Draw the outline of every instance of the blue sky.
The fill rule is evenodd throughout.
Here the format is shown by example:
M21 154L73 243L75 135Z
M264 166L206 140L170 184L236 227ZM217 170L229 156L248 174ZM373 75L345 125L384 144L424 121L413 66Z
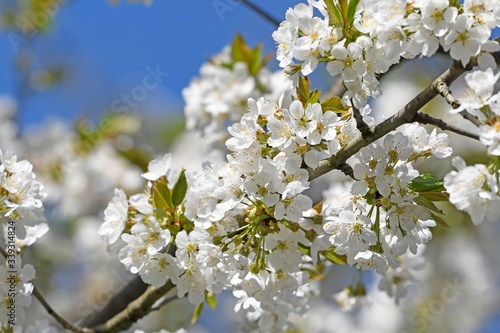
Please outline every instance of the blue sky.
M159 87L150 93L139 108L162 112L182 109L181 91L198 72L201 65L209 56L218 52L235 37L236 32L240 31L251 45L261 42L265 44L265 50L269 52L276 50L271 35L275 27L240 3L234 0L208 1L197 0L175 1L154 1L150 7L139 4L129 4L123 1L115 6L105 0L95 1L68 0L66 4L61 6L55 17L55 23L50 32L20 44L20 50L31 55L34 60L32 68L63 65L67 72L67 78L62 84L39 93L29 93L29 99L23 98L21 122L25 124L37 123L48 116L72 119L77 115L95 116L109 107L113 100L127 93L142 81L147 72L146 67L157 68L169 74ZM17 96L20 89L19 76L12 66L18 55L12 46L11 40L5 33L0 36L0 93ZM261 1L254 2L282 21L287 8L294 5L300 1ZM220 10L214 7L221 4Z
M70 121L80 116L96 118L103 111L109 109L113 101L125 94L130 94L133 88L140 84L148 72L146 68L157 68L169 74L156 89L149 91L147 97L137 106L139 110L162 114L181 111L183 105L181 91L198 72L201 65L212 55L218 52L233 39L237 32L241 32L251 46L263 42L267 52L275 52L275 44L271 36L276 27L236 0L212 0L154 1L150 7L139 4L130 4L122 0L118 5L112 5L106 0L92 1L66 0L66 4L60 6L54 18L54 24L51 30L20 45L21 53L16 53L6 32L0 35L0 88L0 94L10 94L20 101L20 125L37 124L47 118L62 118ZM12 68L20 54L28 54L32 59L31 69L63 66L67 78L61 84L39 92L22 90L19 72ZM254 0L254 2L280 21L284 20L286 9L302 1L283 0L275 1ZM321 77L316 82L320 87L326 83ZM275 60L272 65L277 69L277 64Z
M58 117L70 121L79 116L96 116L110 107L115 99L131 92L134 87L141 84L144 77L148 72L147 68L159 68L168 74L157 89L149 92L147 97L139 107L156 113L179 112L183 106L181 91L198 72L201 65L209 56L218 52L233 39L237 32L241 32L251 46L262 41L268 53L276 49L270 34L277 28L235 0L191 0L175 1L155 0L151 7L123 2L115 6L104 0L85 1L81 0L66 0L67 4L61 6L55 17L54 25L48 33L29 40L21 46L21 52L29 54L33 60L31 67L35 69L53 66L63 66L67 72L66 80L56 86L41 92L33 91L20 95L19 72L12 67L18 57L5 31L0 36L0 94L12 95L20 100L21 115L20 120L23 126L37 124L48 118ZM286 9L302 1L283 0L275 1L253 0L280 21L284 19ZM498 315L484 330L500 327ZM216 10L215 5L225 6L226 11Z

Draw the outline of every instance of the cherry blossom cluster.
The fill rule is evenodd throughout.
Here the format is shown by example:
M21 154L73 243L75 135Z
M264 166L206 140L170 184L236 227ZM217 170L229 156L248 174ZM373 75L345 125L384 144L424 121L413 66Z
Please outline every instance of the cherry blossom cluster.
M500 50L498 43L489 39L492 29L500 25L500 4L493 0L469 0L461 3L445 0L424 0L410 1L402 0L360 1L353 16L342 17L333 1L329 0L309 0L307 4L300 4L287 11L286 19L272 36L278 44L277 58L287 74L296 82L298 74L308 75L315 70L320 62L327 62L326 69L333 76L340 74L347 89L343 100L361 109L366 104L368 97L379 97L377 74L385 73L392 65L400 62L400 58L429 57L436 53L440 47L454 59L461 61L464 66L468 64L471 58L478 56L478 62L484 69L496 66L493 58L490 53ZM319 10L323 17L315 17L315 9Z
M449 201L472 216L474 224L500 217L499 198L498 122L499 100L492 88L500 76L492 71L497 66L491 53L500 49L497 42L489 39L492 29L500 24L500 5L494 1L466 1L462 4L445 0L310 1L287 11L286 20L273 35L278 44L277 59L295 86L279 98L274 89L265 88L264 71L240 37L202 69L202 75L184 91L188 128L201 130L202 138L208 142L224 141L229 153L226 163L204 163L202 172L173 171L171 154L150 162L144 177L148 182L144 192L127 197L124 191L117 189L105 212L105 220L98 233L130 272L140 275L143 281L156 287L164 286L167 281L176 287L178 297L186 296L192 304L199 306L225 290L231 290L238 301L235 309L246 321L246 331L283 332L292 327L290 313L304 314L307 309L308 298L318 292L317 281L330 263L354 265L358 272L373 270L382 276L379 288L400 302L414 279L411 271L423 265L406 262L406 257L417 256L432 238L431 227L447 225L436 202ZM467 166L458 157L452 161L457 168L442 179L429 174L420 174L413 162L433 157L443 160L452 154L447 135L434 130L429 132L417 123L409 123L373 142L374 124L367 98L380 96L377 77L402 59L434 55L440 48L463 65L478 64L481 69L467 75L468 94L456 102L454 112L466 113L479 125L480 138L493 158L490 165ZM348 149L354 139L368 142L348 159L346 167L354 181L343 190L339 201L328 200L315 204L309 195L310 175L323 158ZM342 83L347 90L343 97L322 98L320 90L312 90L308 77L321 62L326 62L326 70L333 76L340 74ZM361 282L356 282L335 296L349 309L362 305L366 290ZM229 124L228 135L219 130ZM315 17L318 10L324 17Z
M498 158L500 154L500 92L494 93L494 87L499 77L500 73L494 74L493 69L489 68L485 71L477 70L466 75L465 80L468 86L463 96L458 98L459 107L451 110L452 113L465 112L476 117L479 130L480 140L487 148L487 153L490 157L491 161L489 165L479 164L472 166L467 166L464 160L457 155L453 160L453 165L457 170L449 173L444 179L444 184L450 195L450 201L460 210L467 212L475 224L479 224L486 220L495 222L500 216L500 202L498 177L500 166Z
M202 303L208 295L216 295L225 289L231 290L239 300L235 310L244 314L246 319L257 324L260 330L282 330L289 327L288 314L305 312L308 296L316 292L317 285L303 269L321 265L327 250L332 256L345 257L346 263L364 269L374 269L381 274L387 273L389 265L398 270L398 256L410 251L415 254L418 246L431 238L429 227L435 226L433 203L409 186L419 174L411 165L411 161L433 155L442 158L451 155L447 137L434 131L430 134L417 124L408 125L400 132L386 136L383 145L373 144L362 149L356 157L360 161L353 169L357 181L341 206L325 205L323 210L313 209L313 202L304 192L309 186L307 167L318 167L318 155L336 152L359 133L349 107L342 106L338 97L321 102L307 103L298 99L285 108L261 98L248 100L248 110L238 122L227 128L232 137L225 144L232 153L225 164L205 164L202 172L177 175L170 167L172 157L168 154L161 159L152 161L143 177L149 181L145 193L133 195L128 201L123 190L115 190L115 195L105 212L105 221L100 230L100 236L109 243L111 252L118 253L121 262L133 273L139 274L145 282L160 288L168 279L176 285L179 298L186 295L193 305ZM185 195L179 197L178 184L185 176L186 182ZM327 109L338 102L337 113ZM328 243L326 233L333 234Z
M264 67L260 68L255 66L256 59L251 63L246 62L234 56L234 51L239 45L234 44L225 47L222 52L214 56L200 68L200 76L192 80L182 93L186 104L184 110L187 129L194 130L203 137L203 144L208 148L218 143L222 144L227 138L226 121L234 122L240 119L245 111L247 99L264 96L277 101L283 92L289 90L290 85L285 82L281 70L273 73Z
M231 289L240 300L237 311L241 311L254 321L258 319L260 327L286 327L288 313L305 311L307 302L303 299L312 291L307 275L299 269L303 259L297 244L310 245L314 237L306 238L306 230L299 227L305 221L304 212L312 208L312 200L302 193L309 185L307 171L300 168L303 161L301 154L294 152L301 144L316 153L335 137L334 125L337 116L334 112L323 113L319 102L305 108L300 101L293 102L290 110L280 109L264 99L256 101L249 99L250 109L239 123L235 124L230 131L234 136L226 144L237 151L227 164L217 165L205 164L204 172L187 175L188 185L183 202L176 198L178 185L182 178L182 172L176 182L170 167L171 156L167 154L162 160L152 160L144 177L150 181L145 193L133 195L128 201L123 191L117 190L105 213L105 221L100 230L101 237L109 243L111 252L118 252L121 262L133 273L139 274L145 282L160 288L169 279L176 285L179 297L186 295L193 304L203 303L207 293L219 294L223 289ZM298 122L307 114L315 127L308 130ZM268 118L271 131L266 134L261 126L265 126ZM280 309L280 313L270 316L269 311ZM175 257L167 252L175 245ZM283 125L290 129L287 133L281 134ZM163 202L170 200L176 204L171 207ZM319 113L312 120L312 109ZM294 130L283 118L293 122ZM311 161L318 161L311 153ZM171 189L167 184L176 183ZM260 151L269 148L265 154ZM249 137L245 140L245 130Z
M415 254L419 245L428 242L432 236L429 227L436 226L434 211L439 211L424 192L419 193L419 185L415 186L420 180L418 171L412 167L412 160L433 156L440 158L447 158L452 153L446 134L438 134L434 131L430 134L422 127L417 124L405 125L402 131L386 135L381 145L375 143L361 149L354 157L358 160L354 167L354 176L357 181L353 183L350 191L344 194L339 204L331 203L324 205L323 215L325 221L324 230L331 235L330 240L337 254L346 256L347 263L366 270L374 269L380 274L385 274L390 266L396 269L399 264L397 257L409 251Z
M0 269L1 292L0 313L0 327L8 327L18 321L22 322L26 316L24 308L29 306L32 300L31 295L33 288L32 280L35 276L35 270L32 265L28 264L23 265L21 254L25 247L32 245L49 230L44 220L42 200L45 196L42 184L36 180L36 176L32 171L32 165L26 160L18 161L16 155L9 151L4 152L0 150L0 220L4 243L4 253L8 255L2 262ZM15 315L13 318L11 308L14 308Z

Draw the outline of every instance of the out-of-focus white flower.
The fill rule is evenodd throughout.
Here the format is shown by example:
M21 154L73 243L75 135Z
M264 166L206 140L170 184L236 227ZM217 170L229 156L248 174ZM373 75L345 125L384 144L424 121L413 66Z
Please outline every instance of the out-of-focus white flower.
M444 185L450 196L449 200L460 210L467 212L470 216L474 224L480 224L486 220L495 221L500 215L500 198L497 193L499 188L494 176L490 174L486 167L480 163L473 166L467 166L464 160L458 156L453 158L453 164L458 171L453 171L446 175L444 179Z

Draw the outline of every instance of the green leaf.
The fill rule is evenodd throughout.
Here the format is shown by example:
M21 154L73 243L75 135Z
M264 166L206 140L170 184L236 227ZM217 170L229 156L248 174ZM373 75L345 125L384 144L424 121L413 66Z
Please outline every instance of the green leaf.
M330 14L330 21L335 23L341 26L343 26L343 23L341 14L339 10L334 2L334 0L325 0L324 2L327 7L328 11Z
M315 206L313 207L313 211L314 210L316 214L320 215L323 209L323 204L325 203L326 199L323 199L322 201Z
M337 264L344 265L347 263L347 259L346 255L340 255L335 252L335 247L332 245L329 249L322 251L319 252L324 256L330 261Z
M314 104L319 102L319 98L321 93L321 90L320 89L316 89L310 93L310 96L307 102L306 101L306 105L309 104Z
M155 212L155 216L158 221L161 221L167 216L166 211L166 210L160 207L156 207Z
M419 196L413 199L415 203L416 203L433 211L440 214L443 214L443 212L431 201L423 197Z
M334 96L336 97L331 97L326 100L320 104L322 105L323 112L330 111L334 112L339 113L347 111L350 107L345 107L342 103L341 98Z
M306 77L299 76L299 83L297 89L297 96L304 106L305 106L310 96L310 82L306 75Z
M191 324L194 324L198 319L202 312L204 306L204 302L202 302L195 307L192 318L191 319Z
M429 191L436 191L438 192L446 190L443 185L443 179L434 176L429 174L424 174L417 177L412 180L408 185L409 188L413 190L418 192Z
M167 185L167 180L165 176L161 176L158 180L153 182L152 189L152 194L153 204L155 208L160 208L164 210L171 210L173 207L170 190Z
M356 11L359 4L360 0L350 0L349 3L347 11L347 21L349 25L349 27L351 27L353 22Z
M322 280L325 276L325 274L323 272L319 271L315 271L315 270L303 267L299 269L301 270L301 271L309 273L309 279L312 280Z
M306 255L310 255L310 247L309 247L305 245L300 242L298 244L298 248L300 252Z
M439 192L429 191L427 192L419 192L419 196L423 197L431 201L449 201L449 194L446 192Z
M260 70L263 66L262 51L262 45L260 44L255 47L251 52L250 56L250 60L249 69L250 75L255 76Z
M248 66L249 64L251 51L245 42L241 34L237 34L233 42L232 49L232 58L234 62L238 62L239 61L247 63Z
M213 293L207 293L206 297L205 297L207 302L211 308L211 309L215 309L217 304L217 300L216 299L213 295Z
M431 212L431 216L433 219L437 224L437 226L448 228L449 228L449 226L444 220L444 219L432 213Z
M349 0L336 0L339 2L340 12L341 15L344 23L344 27L347 22L348 4Z
M181 204L185 197L187 190L187 180L185 174L185 169L183 169L180 174L178 180L174 186L173 190L172 191L172 202L174 206L178 206Z

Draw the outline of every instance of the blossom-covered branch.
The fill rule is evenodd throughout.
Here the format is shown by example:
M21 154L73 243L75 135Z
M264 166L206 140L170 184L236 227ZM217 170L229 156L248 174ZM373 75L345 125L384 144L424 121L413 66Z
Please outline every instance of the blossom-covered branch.
M441 119L432 117L430 115L418 112L414 119L418 122L422 124L430 124L435 126L443 130L447 130L458 134L467 137L477 140L480 140L479 135L476 134L449 124Z
M472 69L472 66L464 67L459 62L455 61L451 67L446 70L443 74L436 79L426 88L414 98L404 107L400 111L381 123L371 128L371 134L364 136L360 135L350 142L338 152L327 158L319 162L318 167L308 169L309 175L309 179L314 179L336 168L357 152L362 148L380 138L404 124L414 122L419 110L439 94L438 86L442 84L450 85L453 82L461 75L468 70Z
M140 297L127 305L126 309L116 315L105 323L94 328L90 331L98 333L113 333L128 329L131 326L138 320L157 308L153 308L153 304L173 289L175 286L169 279L162 287L156 288L150 285L147 289Z

